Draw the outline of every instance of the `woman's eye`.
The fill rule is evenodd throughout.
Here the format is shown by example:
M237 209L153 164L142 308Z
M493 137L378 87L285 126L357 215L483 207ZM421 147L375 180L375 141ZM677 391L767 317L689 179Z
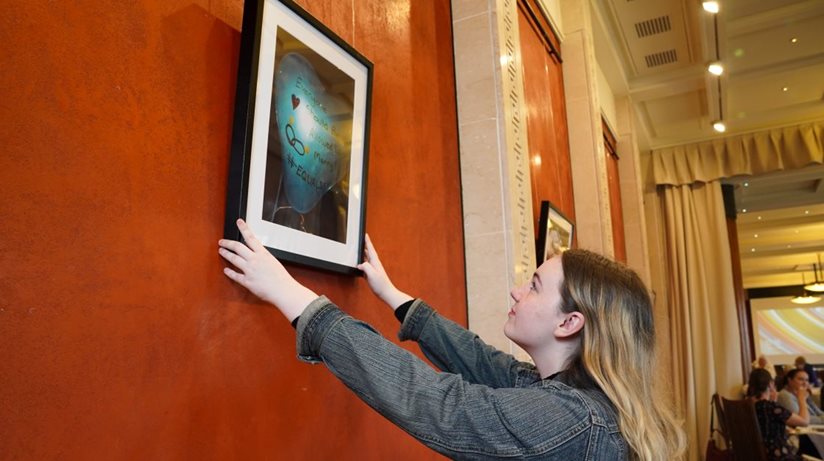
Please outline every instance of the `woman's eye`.
M534 283L530 283L529 286L530 291L535 291L536 288Z

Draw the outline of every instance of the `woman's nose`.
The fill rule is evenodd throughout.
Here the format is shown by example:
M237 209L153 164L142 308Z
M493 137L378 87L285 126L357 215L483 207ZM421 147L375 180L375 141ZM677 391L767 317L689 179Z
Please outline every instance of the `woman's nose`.
M523 292L524 286L518 286L513 289L510 293L510 294L512 298L515 302L519 301Z

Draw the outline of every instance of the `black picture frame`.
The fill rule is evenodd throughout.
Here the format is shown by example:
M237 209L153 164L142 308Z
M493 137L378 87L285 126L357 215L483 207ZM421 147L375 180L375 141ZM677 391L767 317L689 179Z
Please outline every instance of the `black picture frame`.
M536 244L536 262L539 265L551 257L572 248L575 224L549 201L543 200L541 204Z
M224 229L224 238L241 240L235 221L242 217L266 247L280 260L344 274L359 275L357 265L362 262L366 204L366 192L373 67L371 62L291 0L246 0L244 6Z

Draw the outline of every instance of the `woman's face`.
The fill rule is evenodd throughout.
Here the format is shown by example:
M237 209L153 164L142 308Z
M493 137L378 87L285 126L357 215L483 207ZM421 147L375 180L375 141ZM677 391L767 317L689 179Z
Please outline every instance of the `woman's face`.
M507 321L504 327L504 333L511 340L527 351L537 350L555 341L554 332L557 327L564 322L566 314L562 313L559 308L561 300L560 287L563 280L563 273L560 256L555 256L546 261L538 268L530 281L525 285L514 289L511 293L514 303L509 312Z
M801 389L805 389L809 382L809 378L807 373L802 371L803 372L797 372L792 379L788 380L787 384L790 389L794 391Z

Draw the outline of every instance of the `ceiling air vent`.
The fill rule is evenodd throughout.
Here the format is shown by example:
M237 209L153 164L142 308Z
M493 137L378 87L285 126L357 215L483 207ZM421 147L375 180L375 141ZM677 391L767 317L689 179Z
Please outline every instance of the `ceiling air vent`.
M648 55L645 56L645 59L647 67L650 68L673 63L677 62L677 55L675 49L671 49L666 51L665 51Z
M641 38L666 32L671 30L670 17L667 15L644 21L635 24L635 28L638 38Z

